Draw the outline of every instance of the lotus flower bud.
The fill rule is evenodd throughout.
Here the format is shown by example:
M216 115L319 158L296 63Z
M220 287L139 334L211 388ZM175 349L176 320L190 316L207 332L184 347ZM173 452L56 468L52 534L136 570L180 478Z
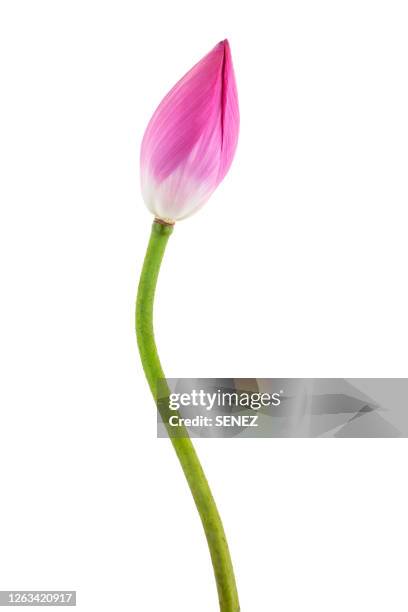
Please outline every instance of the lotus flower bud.
M236 86L228 40L223 40L193 67L171 90L161 102L148 124L141 147L141 184L144 201L156 218L171 223L189 216L198 210L207 200L225 176L231 164L237 144L239 128L239 113Z

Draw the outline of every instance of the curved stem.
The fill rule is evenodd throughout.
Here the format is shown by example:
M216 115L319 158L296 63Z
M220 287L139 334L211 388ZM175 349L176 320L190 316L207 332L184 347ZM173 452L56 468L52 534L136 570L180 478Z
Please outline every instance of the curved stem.
M239 612L240 608L232 564L227 542L221 519L204 473L194 447L187 433L183 431L183 437L170 437L172 443L184 473L192 494L202 522L211 556L217 587L221 612ZM139 350L145 374L156 403L158 398L157 385L158 381L165 378L156 347L153 328L153 307L156 285L161 263L168 239L173 230L173 226L165 225L155 220L152 230L140 278L136 307L136 331ZM160 413L165 410L159 406Z

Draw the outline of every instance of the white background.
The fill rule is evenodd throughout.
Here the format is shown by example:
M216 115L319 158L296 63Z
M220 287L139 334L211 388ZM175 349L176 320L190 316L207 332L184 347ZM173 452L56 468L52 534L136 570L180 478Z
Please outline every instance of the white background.
M169 245L158 288L156 322L158 343L167 376L304 377L407 376L407 313L408 13L405 1L180 1L2 0L0 7L0 254L1 258L0 345L1 504L0 509L0 589L77 589L80 611L216 612L217 600L209 558L199 520L169 442L155 438L155 411L139 362L133 331L134 295L152 220L139 195L138 152L146 123L168 88L219 40L229 37L238 81L242 121L239 148L229 176L201 212L177 225ZM339 612L382 611L406 612L407 512L406 476L408 455L407 440L216 440L197 443L230 538L243 612Z

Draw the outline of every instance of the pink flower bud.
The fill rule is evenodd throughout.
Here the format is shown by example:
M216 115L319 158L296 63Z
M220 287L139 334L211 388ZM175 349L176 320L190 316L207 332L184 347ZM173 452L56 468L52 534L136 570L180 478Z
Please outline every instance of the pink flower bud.
M228 40L223 40L189 71L171 90L161 102L148 124L141 147L141 181L143 197L148 208L157 218L171 222L182 219L196 212L207 200L225 176L231 164L236 148L239 129L239 113L236 86Z

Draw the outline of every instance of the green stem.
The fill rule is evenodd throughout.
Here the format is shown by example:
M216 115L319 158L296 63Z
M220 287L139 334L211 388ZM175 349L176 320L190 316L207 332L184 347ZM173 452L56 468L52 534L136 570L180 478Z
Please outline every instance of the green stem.
M191 440L185 431L182 437L170 437L172 443L188 483L202 522L211 556L216 581L221 612L239 612L240 608L232 564L227 542L221 519L205 475ZM165 225L155 220L152 230L141 274L138 290L136 309L136 331L139 350L145 374L156 403L158 398L157 385L159 380L165 378L159 358L154 338L153 323L153 307L156 285L161 263L168 240L173 230L173 226Z

